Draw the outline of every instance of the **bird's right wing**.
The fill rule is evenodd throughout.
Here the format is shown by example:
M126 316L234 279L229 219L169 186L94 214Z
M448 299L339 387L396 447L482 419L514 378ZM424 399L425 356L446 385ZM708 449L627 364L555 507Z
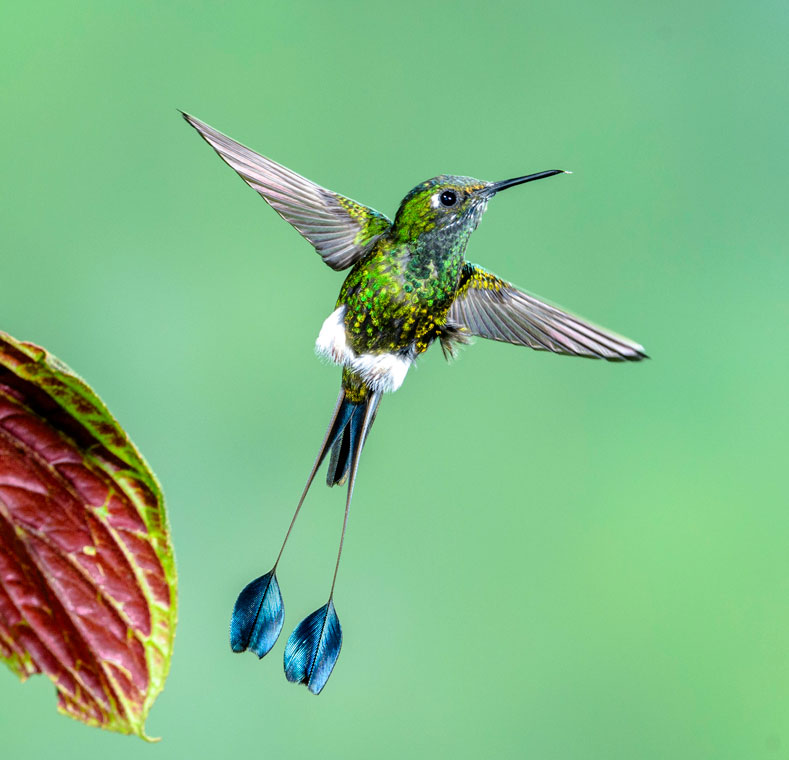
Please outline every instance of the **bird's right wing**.
M464 328L472 335L562 354L604 359L610 361L637 361L646 358L643 347L628 339L592 324L557 307L549 304L525 292L472 264L465 263L457 295L448 313L448 323Z
M246 183L260 194L281 216L298 230L315 248L327 265L336 270L342 270L352 265L370 250L376 239L392 225L387 217L372 209L322 187L281 165L251 150L188 114L182 115L191 124L227 164L237 172Z

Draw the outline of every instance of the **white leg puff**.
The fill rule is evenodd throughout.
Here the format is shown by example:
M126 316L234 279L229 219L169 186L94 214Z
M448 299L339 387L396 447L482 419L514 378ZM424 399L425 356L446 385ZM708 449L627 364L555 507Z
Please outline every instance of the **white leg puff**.
M356 354L347 342L344 320L346 308L343 304L338 308L324 321L315 345L315 350L318 355L326 358L334 363L343 365L348 364L355 358Z
M409 357L396 354L382 353L384 354L360 354L350 364L351 368L360 374L368 385L375 391L388 392L395 392L402 384L412 361Z

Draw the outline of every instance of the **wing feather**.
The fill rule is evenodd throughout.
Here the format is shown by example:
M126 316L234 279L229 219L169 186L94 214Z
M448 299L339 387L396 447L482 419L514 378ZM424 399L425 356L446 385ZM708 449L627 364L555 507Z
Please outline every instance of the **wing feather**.
M464 268L457 296L448 313L448 321L463 328L472 335L567 355L574 355L616 361L637 361L646 358L643 347L628 339L597 326L525 292L472 264L467 263Z
M298 230L316 249L326 264L336 270L346 269L368 252L378 237L391 226L391 221L379 212L324 188L279 164L249 149L188 114L183 114L187 122L191 124L227 164L253 189L260 194L275 211Z

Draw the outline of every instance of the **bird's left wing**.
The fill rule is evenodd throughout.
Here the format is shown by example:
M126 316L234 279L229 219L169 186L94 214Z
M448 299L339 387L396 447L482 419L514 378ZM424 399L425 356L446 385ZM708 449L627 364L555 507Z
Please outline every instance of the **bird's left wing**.
M327 265L336 270L341 270L350 266L368 252L379 236L392 225L387 217L372 209L322 187L281 165L251 150L188 114L182 115L214 149L225 162L235 170L248 185L258 192L277 213L292 225L313 245Z
M448 323L464 328L472 335L562 354L604 359L610 361L637 361L646 358L643 347L628 339L592 324L557 307L546 303L472 264L465 263L457 295L448 313Z

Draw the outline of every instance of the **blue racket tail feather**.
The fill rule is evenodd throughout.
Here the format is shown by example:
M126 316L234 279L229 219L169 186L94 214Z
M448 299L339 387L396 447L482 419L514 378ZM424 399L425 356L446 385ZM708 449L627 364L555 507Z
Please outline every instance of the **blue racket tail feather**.
M284 666L287 679L291 682L305 684L313 694L319 694L325 685L333 669L340 652L342 641L342 630L331 598L328 603L308 616L298 625L289 638L284 652Z
M278 639L283 625L284 615L283 601L274 569L249 583L241 592L236 601L230 622L230 639L231 647L234 652L242 652L248 649L261 658L270 651Z

